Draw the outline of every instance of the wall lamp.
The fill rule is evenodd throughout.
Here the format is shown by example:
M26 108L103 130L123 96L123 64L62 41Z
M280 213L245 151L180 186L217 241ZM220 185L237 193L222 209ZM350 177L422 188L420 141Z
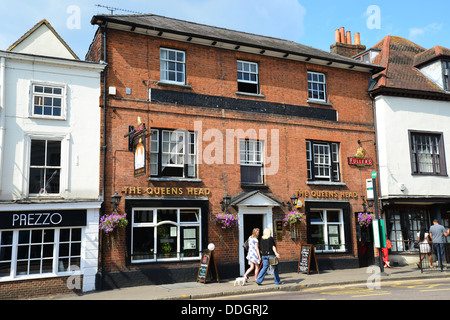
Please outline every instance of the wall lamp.
M121 197L123 196L119 195L116 191L113 196L112 194L112 200L111 204L112 202L113 211L116 211L117 207L118 207L121 200Z
M291 212L292 210L298 203L298 198L295 193L291 196L289 203L288 201L288 208Z
M226 211L231 202L231 198L228 194L228 193L222 198L224 199L220 202L222 210L222 211Z

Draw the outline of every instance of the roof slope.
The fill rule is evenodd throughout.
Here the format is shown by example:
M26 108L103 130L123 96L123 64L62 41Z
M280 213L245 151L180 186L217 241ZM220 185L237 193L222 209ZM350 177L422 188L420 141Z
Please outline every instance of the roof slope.
M161 32L171 32L183 35L207 39L212 41L232 43L238 45L244 45L269 50L274 50L291 54L315 58L352 65L357 65L366 68L380 69L379 66L365 63L361 63L350 58L345 57L291 41L277 38L259 35L217 27L186 21L180 20L152 14L146 14L142 15L97 15L92 18L91 23L99 25L106 21L123 25L160 31Z
M372 90L373 91L384 89L392 89L398 92L403 91L409 91L437 94L450 97L450 94L441 89L418 70L416 66L418 59L421 63L428 62L433 57L428 50L404 38L392 36L387 36L375 45L372 49L382 50L373 61L374 64L378 64L385 68L383 71L375 75L376 83Z

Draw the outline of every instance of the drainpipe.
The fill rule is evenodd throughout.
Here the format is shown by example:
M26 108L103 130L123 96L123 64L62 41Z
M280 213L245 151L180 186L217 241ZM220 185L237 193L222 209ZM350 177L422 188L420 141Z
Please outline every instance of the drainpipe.
M102 198L103 202L102 211L102 215L106 214L105 213L105 191L106 181L105 177L106 173L106 159L107 153L106 132L107 134L106 126L107 112L106 108L107 102L107 71L108 67L107 64L103 71L103 144L102 148L103 156L102 182ZM104 284L104 232L100 230L101 234L101 252L100 275L100 289L103 290ZM108 22L106 22L102 28L103 55L103 60L106 65L107 63L107 46L106 39L107 41L106 32Z
M6 95L6 57L1 57L0 64L0 84L1 88L0 97L1 95L0 102L0 194L2 190L3 166L4 155L5 143L5 133L6 129L5 124L6 114L5 116L6 110L6 99L5 95Z

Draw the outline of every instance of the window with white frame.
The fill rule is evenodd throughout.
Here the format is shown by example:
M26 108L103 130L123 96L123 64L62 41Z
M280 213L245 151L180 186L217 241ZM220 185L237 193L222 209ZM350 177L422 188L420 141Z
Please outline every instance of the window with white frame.
M311 141L306 141L307 165L308 181L326 181L335 182L340 181L339 152L339 143Z
M150 164L151 176L160 177L175 177L196 178L196 165L197 145L195 132L191 132L183 130L174 130L152 129L151 143L150 148Z
M11 279L48 274L56 274L69 272L81 269L81 252L82 228L58 228L56 229L6 230L0 230L0 279Z
M50 194L60 194L61 155L61 141L45 140L31 140L30 164L29 179L29 194L37 194L41 195Z
M185 71L186 69L185 62L185 52L178 50L164 48L160 48L160 67L161 81L170 83L179 84L185 84L186 75Z
M132 242L131 246L132 250L132 262L180 261L189 260L196 260L200 258L201 249L201 209L197 208L141 208L132 210Z
M308 87L309 99L314 100L325 102L327 101L326 86L326 79L325 74L316 72L309 72L307 73L308 81Z
M247 139L240 139L240 156L241 178L241 184L264 184L264 172L263 149L263 141Z
M437 175L446 175L446 170L442 133L416 132L410 131L411 156L412 172L414 174Z
M345 252L345 240L344 227L343 210L339 209L311 209L310 212L311 236L311 240L317 252Z
M38 117L53 118L60 119L64 118L64 106L65 86L61 85L54 85L34 83L32 85L32 101L31 112L32 116Z
M253 62L244 61L238 60L237 63L237 68L238 90L240 92L251 93L258 94L259 92L258 84L259 80L258 71L258 64Z

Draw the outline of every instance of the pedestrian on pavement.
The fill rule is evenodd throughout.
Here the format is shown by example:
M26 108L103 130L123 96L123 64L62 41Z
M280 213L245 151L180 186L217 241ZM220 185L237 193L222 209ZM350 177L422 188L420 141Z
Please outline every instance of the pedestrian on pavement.
M388 255L388 250L392 248L392 246L391 242L388 237L386 240L386 247L382 248L383 258L382 257L384 264L385 262L384 267L386 267L391 268Z
M449 235L449 229L445 230L445 228L441 225L440 225L438 220L434 218L433 223L433 225L431 226L429 231L431 239L433 243L433 248L435 251L438 258L439 267L442 271L444 266L443 265L443 261L445 254L444 247L445 237Z
M422 268L422 260L426 257L424 256L428 255L431 269L432 268L436 268L433 266L433 258L431 252L431 243L430 245L431 240L429 236L429 234L426 230L425 226L422 226L421 231L417 234L418 238L417 239L419 244L419 248L420 254L419 261L417 264L418 268Z
M258 275L256 282L259 285L261 285L263 281L269 267L269 258L280 258L280 254L277 251L276 245L274 240L272 236L270 228L266 228L263 233L260 246L262 258L262 262L263 264L261 269ZM279 274L278 265L273 265L274 271L274 280L276 285L284 284L280 279Z
M246 258L248 261L250 266L246 272L245 272L244 276L246 279L247 282L248 280L248 274L253 270L255 270L255 280L257 279L259 268L261 261L260 251L258 245L258 239L260 232L259 228L254 228L252 232L252 235L248 238L249 248L248 253Z

